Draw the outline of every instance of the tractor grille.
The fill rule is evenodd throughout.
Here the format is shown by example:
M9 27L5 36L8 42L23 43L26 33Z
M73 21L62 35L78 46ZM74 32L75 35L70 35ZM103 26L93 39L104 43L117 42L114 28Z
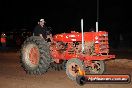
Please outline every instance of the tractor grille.
M103 35L99 36L99 49L100 53L108 53L109 51L109 47L108 38L108 34L101 34Z

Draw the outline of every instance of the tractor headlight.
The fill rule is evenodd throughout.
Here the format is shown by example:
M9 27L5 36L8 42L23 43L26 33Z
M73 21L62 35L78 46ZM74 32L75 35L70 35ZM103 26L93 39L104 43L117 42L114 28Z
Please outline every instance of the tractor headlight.
M103 34L103 36L108 36L108 34Z

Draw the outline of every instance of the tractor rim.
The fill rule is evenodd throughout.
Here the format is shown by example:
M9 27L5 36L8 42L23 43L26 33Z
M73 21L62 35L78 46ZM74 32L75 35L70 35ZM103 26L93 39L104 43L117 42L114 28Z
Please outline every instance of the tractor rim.
M39 53L37 47L32 47L30 50L29 55L29 59L31 63L35 65L38 64L39 57Z
M99 73L101 69L101 64L96 61L97 62L94 62L92 67L91 67L93 72L95 73Z
M74 77L76 77L77 76L79 72L79 68L81 68L75 63L71 63L68 68L69 73Z
M25 58L24 58L26 62L26 64L30 66L31 67L36 67L37 66L39 62L39 57L40 59L39 54L39 52L38 47L34 44L28 44L25 48Z

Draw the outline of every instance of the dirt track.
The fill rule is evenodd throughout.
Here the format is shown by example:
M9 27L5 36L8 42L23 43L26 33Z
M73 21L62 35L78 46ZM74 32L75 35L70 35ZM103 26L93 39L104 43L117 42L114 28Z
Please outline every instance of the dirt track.
M0 53L0 88L132 88L132 83L128 84L87 84L83 86L79 86L76 82L70 80L67 76L64 71L55 71L51 70L46 73L47 74L42 75L38 75L34 76L35 75L29 75L25 74L24 70L21 67L19 63L19 53L11 53L7 52L9 53ZM119 60L107 61L107 65L106 72L104 73L109 74L130 74L132 77L132 61L130 60L128 61L127 59L121 62L120 61L122 60Z

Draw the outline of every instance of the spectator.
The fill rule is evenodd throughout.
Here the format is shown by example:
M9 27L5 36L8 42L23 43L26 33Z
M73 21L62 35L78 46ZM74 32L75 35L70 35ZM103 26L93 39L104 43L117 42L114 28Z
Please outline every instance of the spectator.
M6 47L6 35L7 34L3 33L1 35L1 41L2 47Z

